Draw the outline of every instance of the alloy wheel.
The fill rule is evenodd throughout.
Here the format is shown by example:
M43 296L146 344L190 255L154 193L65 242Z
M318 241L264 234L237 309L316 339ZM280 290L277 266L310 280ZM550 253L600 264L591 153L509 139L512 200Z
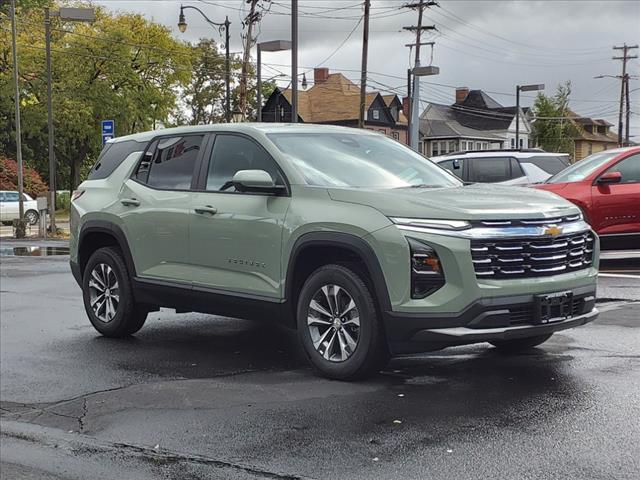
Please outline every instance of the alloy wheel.
M113 319L117 312L120 301L118 283L117 277L114 270L108 265L104 263L99 263L92 270L88 285L90 294L90 305L96 317L101 321L107 323Z
M313 296L308 307L307 322L313 346L324 359L333 362L339 362L347 360L355 351L360 337L360 321L358 308L350 294L342 287L332 284L321 287Z

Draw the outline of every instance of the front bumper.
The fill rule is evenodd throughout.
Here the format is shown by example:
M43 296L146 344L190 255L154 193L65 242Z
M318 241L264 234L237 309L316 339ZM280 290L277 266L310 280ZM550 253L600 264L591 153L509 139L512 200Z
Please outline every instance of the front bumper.
M486 298L478 300L457 313L411 314L396 312L386 312L384 316L385 329L390 348L393 354L413 353L437 350L444 347L499 340L504 340L542 335L582 325L594 320L599 315L595 305L595 286L586 286L573 289L573 306L571 316L561 321L543 324L534 323L534 298L532 294Z

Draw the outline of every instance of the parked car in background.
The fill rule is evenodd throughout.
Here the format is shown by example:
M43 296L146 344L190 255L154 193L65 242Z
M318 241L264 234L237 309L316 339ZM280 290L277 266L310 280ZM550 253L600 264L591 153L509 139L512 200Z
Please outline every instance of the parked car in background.
M520 150L486 150L461 152L429 158L434 162L453 173L465 182L476 183L502 183L508 185L525 185L542 182L566 168L570 163L568 154L552 153L545 152L539 149L524 149Z
M574 164L550 178L543 184L535 185L536 188L553 192L571 201L580 207L585 218L602 239L604 247L640 248L640 147L627 147L596 153Z
M16 191L0 191L0 221L4 224L9 224L15 219L19 219L19 193ZM27 194L23 193L24 217L29 225L34 225L38 223L39 217L37 206L37 202Z
M323 375L339 379L357 378L383 367L389 355L429 351L455 345L489 342L505 353L524 350L545 342L554 332L585 324L596 318L595 295L599 248L597 238L574 204L547 192L504 186L475 184L468 186L399 142L369 131L335 126L236 123L186 127L141 133L109 141L86 180L73 195L70 213L70 268L82 289L86 312L92 325L106 337L124 337L140 330L149 312L164 307L265 321L271 319L296 329L309 362Z

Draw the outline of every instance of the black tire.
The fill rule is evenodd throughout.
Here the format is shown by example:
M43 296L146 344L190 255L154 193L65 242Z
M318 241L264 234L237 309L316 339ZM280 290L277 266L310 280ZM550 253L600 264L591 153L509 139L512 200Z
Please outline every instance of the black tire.
M87 263L84 271L82 283L83 297L85 309L90 320L95 329L104 336L114 338L121 338L135 333L141 329L147 318L148 310L141 305L136 304L134 299L130 276L125 264L121 253L118 249L111 247L105 247L97 250L92 254ZM92 273L96 267L100 268L101 265L106 265L111 269L117 280L117 294L119 299L113 315L110 320L106 321L98 317L91 305L91 291L90 282L93 278Z
M370 289L360 275L343 265L331 264L319 268L310 275L301 289L297 306L297 319L298 335L308 360L316 372L325 377L340 380L353 380L363 378L376 372L385 366L389 359L389 353L380 316ZM359 322L358 327L346 324L335 327L322 327L328 330L335 329L349 329L352 340L357 332L357 343L346 359L333 361L324 357L314 345L311 328L308 324L308 319L311 309L310 304L316 295L321 295L321 288L328 285L335 285L341 289L337 295L348 301L353 300L355 308L352 315L358 314ZM323 345L325 354L334 347L342 351L341 339L346 341L345 330L341 330L337 336L337 345L330 340L318 343L320 349ZM338 315L340 319L348 315Z
M553 334L546 334L537 336L518 339L499 341L489 342L500 351L506 353L515 353L535 347L547 341Z
M24 215L24 219L26 220L29 225L35 225L38 223L39 219L39 215L37 211L33 210L28 210Z

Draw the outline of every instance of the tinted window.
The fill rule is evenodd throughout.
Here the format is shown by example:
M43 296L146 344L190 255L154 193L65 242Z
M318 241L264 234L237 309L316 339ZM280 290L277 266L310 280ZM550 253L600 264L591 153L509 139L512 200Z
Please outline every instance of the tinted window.
M620 172L622 175L621 183L640 183L640 153L629 157L619 162L615 165L608 169L608 172Z
M538 167L548 173L552 175L558 173L567 167L569 164L568 158L563 156L536 156L520 160L524 163L530 163Z
M88 178L90 180L103 179L108 177L122 162L126 158L132 153L138 151L143 151L147 144L130 140L121 142L107 143L100 154L96 163L90 172Z
M519 162L515 158L511 158L511 179L523 177L525 174Z
M255 142L244 137L233 135L217 135L215 141L209 166L206 186L207 190L231 189L230 182L237 171L244 170L263 170L269 173L277 185L284 185L282 177L274 160Z
M457 177L462 178L463 166L464 159L455 159L455 162L452 158L452 160L448 160L437 163L442 167L448 170L457 176ZM457 164L458 168L454 168Z
M510 157L486 157L484 158L474 158L468 159L470 165L469 178L470 182L489 183L502 182L511 179Z
M190 189L197 158L200 151L203 135L192 135L190 136L168 137L157 140L145 155L139 166L135 176L140 181L145 181L150 186L163 189L176 189L183 190Z

